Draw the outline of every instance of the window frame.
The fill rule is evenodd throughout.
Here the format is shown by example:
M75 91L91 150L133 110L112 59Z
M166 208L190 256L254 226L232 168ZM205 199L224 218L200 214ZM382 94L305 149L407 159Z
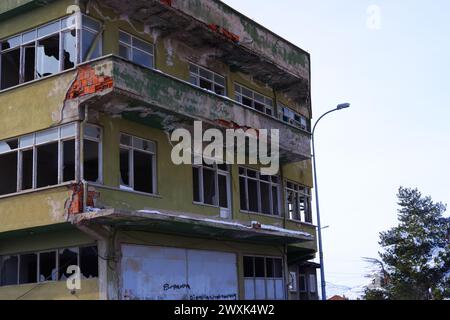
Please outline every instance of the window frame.
M278 117L282 122L287 123L295 127L307 132L310 132L310 122L308 118L295 111L291 108L281 103L278 103ZM285 120L285 110L293 116L294 117L288 117L288 120ZM300 121L300 122L295 119L295 117L299 117ZM302 121L304 121L304 124L302 124Z
M261 175L260 171L253 169L241 166L239 166L239 186L241 179L245 179L245 189L246 209L243 209L241 199L240 202L240 211L245 213L258 214L270 217L282 217L281 208L281 179L279 175L272 176L268 175L268 180L261 179ZM257 187L258 211L254 211L250 210L249 202L248 180L257 181ZM270 195L269 199L270 207L270 214L262 212L261 189L261 183L269 184L270 188ZM277 195L278 213L274 215L273 208L274 210L273 199L273 187L276 187L277 191ZM256 173L256 177L252 177L247 174L249 170ZM278 182L274 182L273 179L275 176ZM243 190L239 190L240 195ZM244 174L240 172L243 170Z
M128 167L129 183L131 185L122 185L121 181L119 181L119 188L124 191L129 191L146 194L147 195L158 195L157 164L157 142L152 140L142 138L131 134L120 132L119 137L119 151L122 149L126 149L128 152L129 169ZM152 155L152 188L153 192L149 193L135 190L134 181L134 150L141 152ZM149 151L134 147L134 143L135 139L145 141L153 145L155 151ZM130 139L130 145L122 144L122 136L128 136ZM120 176L120 163L119 165L119 178Z
M264 301L269 299L268 295L267 284L268 280L273 280L275 286L276 280L282 280L282 297L277 298L276 292L276 288L274 286L275 300L282 300L286 298L286 283L285 274L284 261L282 257L244 254L242 257L243 265L243 271L242 271L244 283L245 288L245 280L253 280L253 284L254 291L252 300L256 300L256 279L260 280L264 279L265 295ZM267 277L267 259L277 260L281 261L281 270L282 274L281 277ZM256 277L255 258L264 258L264 277ZM244 267L245 269L244 258L252 258L253 262L253 277L245 276L245 272ZM246 297L247 294L244 288L244 299L249 300Z
M121 29L119 29L119 39L118 43L119 47L119 56L124 59L136 64L142 67L154 70L156 61L155 56L155 45L152 43L148 41L134 35ZM138 63L133 60L133 50L137 50L151 56L151 66L149 67ZM135 46L134 43L135 39L136 40L140 41L148 45L152 48L152 52L151 53L144 50L140 48ZM129 49L128 54L129 52L128 57L124 57L120 55L120 48L121 44ZM130 38L130 41L131 42L127 43L121 40L120 33L124 34Z
M85 180L91 183L98 184L103 184L103 129L101 126L94 124L90 123L86 123L83 127L83 140L86 140L99 143L98 144L98 181L95 181ZM99 138L97 138L90 136L86 135L86 127L91 127L95 128L99 130ZM81 178L82 176L84 180L85 179L84 170L84 158L80 160ZM83 156L84 154L84 149L83 151ZM84 147L84 142L83 145Z
M312 209L312 188L308 187L297 182L286 180L284 189L286 214L287 218L292 221L310 224L313 224ZM292 210L296 210L291 217L289 206L289 201L288 199L291 192L295 198L294 209ZM304 217L302 217L300 206L300 196L305 197L306 201L307 208L305 210Z
M200 165L192 164L192 171L194 175L194 169L198 169L199 195L200 200L195 202L195 189L193 189L193 203L199 205L209 206L227 210L231 210L231 203L232 205L231 196L231 169L230 165L226 164L227 168L227 171L220 169L217 164L212 165L212 168L204 163ZM215 204L209 204L204 202L204 185L203 174L204 170L214 171L215 186L215 190L217 195ZM220 206L219 180L219 176L226 176L227 207ZM194 186L194 180L193 183Z
M84 60L82 56L82 34L83 28L92 33L94 31L101 37L98 42L99 46L100 56L103 56L103 40L101 36L103 29L103 25L101 21L88 15L76 13L64 16L41 25L7 37L0 39L0 75L2 71L2 54L18 49L20 54L19 63L19 83L2 89L1 78L0 76L0 91L7 90L23 84L47 78L66 71L75 69L78 65L91 60L91 59ZM39 77L37 74L38 50L37 50L39 42L55 35L58 34L59 42L59 64L57 72L49 75ZM64 69L64 61L63 57L64 53L64 33L75 29L76 55L73 68ZM35 50L34 75L33 80L25 81L25 48L30 47L31 44ZM99 30L94 30L88 27L82 23L83 16L98 23L99 23ZM57 23L59 24L57 31L52 31L40 36L38 31ZM19 43L7 49L2 49L2 44L14 38L20 38ZM24 36L34 32L34 36L32 40L24 40ZM73 19L72 23L68 26L63 24L67 21L71 21Z
M99 258L98 253L98 248L96 244L87 244L85 245L77 245L58 248L48 249L42 250L28 251L17 253L9 253L4 255L0 255L0 287L17 286L33 284L43 284L51 282L56 282L65 281L64 279L60 279L60 256L59 258L60 251L68 249L77 249L77 266L81 268L81 256L80 252L82 248L87 248L94 247L97 253L97 258ZM34 254L37 256L36 277L36 282L23 283L22 285L20 282L20 278L21 256L29 254ZM3 262L5 257L12 257L16 256L18 260L17 263L17 280L15 284L3 285L1 281L3 269L2 271ZM55 252L55 272L51 274L54 275L56 280L46 279L40 282L40 255L45 253L49 253L51 252ZM99 264L97 260L97 266L97 268Z
M74 168L74 179L69 181L63 181L63 142L66 141L74 140L76 146L79 140L77 133L77 122L72 122L58 127L46 129L21 136L0 141L1 142L5 142L15 140L17 140L17 148L7 151L0 152L0 156L17 152L17 175L16 192L0 195L0 197L16 194L22 192L38 190L44 189L50 187L55 187L69 183L74 183L76 180L76 168ZM57 183L53 185L41 187L37 187L37 148L43 146L56 142L58 146L58 164ZM23 152L31 150L33 151L32 164L32 179L31 187L27 189L23 189ZM37 136L41 134L50 133L53 131L57 131L57 138L46 139L45 141L37 142ZM69 135L63 135L63 128L69 128L73 127L73 133ZM26 138L31 138L31 142L25 146L21 146L21 140ZM74 154L74 161L76 165L76 151Z
M189 82L193 85L202 89L207 90L211 92L220 96L227 96L227 78L224 76L216 72L192 62L189 62ZM209 90L200 86L200 80L202 79L205 81L210 82L213 88L212 90ZM202 76L200 70L211 74L211 79L206 78ZM223 90L223 94L216 93L215 86L221 87ZM216 77L219 77L223 79L223 84L221 84L216 81ZM197 73L193 71L192 68L196 68ZM194 82L190 80L195 80L195 84Z
M271 117L275 117L274 99L267 96L236 82L234 84L234 88L235 100L245 106ZM244 97L251 100L251 106L244 105L242 98ZM264 110L265 111L261 111L255 108L255 103L263 104ZM264 102L258 100L254 97L258 95L264 99ZM248 95L242 92L245 90L250 92L251 96ZM270 113L266 112L270 109Z

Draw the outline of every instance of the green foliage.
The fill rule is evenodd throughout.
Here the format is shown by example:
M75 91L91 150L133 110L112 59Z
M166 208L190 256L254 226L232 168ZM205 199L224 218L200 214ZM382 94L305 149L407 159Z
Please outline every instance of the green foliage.
M399 225L385 232L380 233L380 244L383 250L380 254L383 278L375 281L380 285L366 287L366 299L373 299L378 298L400 300L413 300L450 299L450 218L443 217L447 207L441 203L434 203L430 197L423 197L417 189L411 189L400 187L398 194L398 202L399 208L398 213Z

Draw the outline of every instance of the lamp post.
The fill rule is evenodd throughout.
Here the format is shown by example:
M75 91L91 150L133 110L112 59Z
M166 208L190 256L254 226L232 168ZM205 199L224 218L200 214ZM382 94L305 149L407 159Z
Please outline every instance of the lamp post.
M321 290L322 300L326 300L326 284L325 279L324 264L322 242L322 236L321 232L322 230L320 220L319 200L318 191L317 179L316 160L316 156L314 138L315 131L316 127L320 120L330 113L351 107L349 103L342 103L344 104L339 104L336 108L329 111L323 114L316 122L313 128L312 133L312 143L313 171L314 177L315 197L316 203L317 225L318 234L319 256L320 263L321 285Z

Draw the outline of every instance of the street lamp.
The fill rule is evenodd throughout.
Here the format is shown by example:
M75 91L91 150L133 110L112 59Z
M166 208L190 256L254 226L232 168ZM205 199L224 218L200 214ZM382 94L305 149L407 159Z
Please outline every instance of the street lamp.
M317 177L316 162L316 157L314 140L314 136L316 127L320 120L330 113L351 107L349 103L342 103L344 104L339 104L336 108L329 111L323 114L316 122L313 128L312 133L312 151L314 174L315 198L316 202L317 224L318 235L319 253L320 264L321 284L321 290L322 300L326 300L326 284L325 279L324 264L322 244L322 237L321 232L322 230L320 220L319 200L318 193Z

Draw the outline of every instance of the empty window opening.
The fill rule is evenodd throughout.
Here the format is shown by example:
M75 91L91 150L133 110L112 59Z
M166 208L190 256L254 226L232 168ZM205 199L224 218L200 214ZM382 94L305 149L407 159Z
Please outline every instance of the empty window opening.
M19 280L19 284L24 284L33 283L37 282L37 254L33 253L29 253L31 254L26 254L20 255L20 259Z
M132 190L152 194L156 194L156 146L154 142L123 134L122 133L120 140L121 145L120 150L120 174L121 178L120 185L122 189Z
M197 65L190 63L189 67L190 75L190 80L189 78L190 83L194 85L213 92L220 95L226 95L226 83L225 78L219 74Z
M8 52L2 53L1 60L1 89L6 89L19 84L20 82L20 49L15 49Z
M272 116L274 115L273 108L273 100L270 98L260 94L252 90L240 85L235 84L235 100L249 107L264 113Z
M282 264L282 259L278 258L262 257L254 257L244 256L244 281L245 299L250 300L265 300L284 299L284 284Z
M278 176L264 176L257 171L241 167L239 168L240 176L240 198L241 210L269 215L280 215L280 208L279 204L280 188Z
M84 154L83 166L84 178L85 180L93 182L101 182L100 168L101 164L100 158L101 156L101 131L98 127L91 125L86 125L84 132L84 148L83 146Z
M193 185L194 195L193 193L194 202L224 208L230 208L230 175L229 166L225 165L210 165L203 163L204 164L199 166L197 165L193 166Z
M36 62L35 58L35 54L36 50L34 45L30 45L32 46L25 46L23 50L24 50L24 60L25 58L24 67L24 82L27 82L35 79L35 62Z
M78 248L67 248L63 249L59 249L59 280L64 280L70 277L73 274L67 272L69 266L75 265L75 266L79 265L78 258Z
M98 276L98 258L97 249L94 245L89 247L84 247L80 248L80 267L81 273L83 277L88 279L93 278L97 278Z
M58 280L57 279L57 273L56 262L57 256L56 251L51 251L49 252L45 252L39 253L39 282L52 281Z
M8 153L0 155L0 195L3 195L13 193L17 191L17 152Z
M58 143L56 142L36 147L37 155L36 169L37 175L37 182L36 187L39 188L58 184Z
M1 283L0 283L2 286L13 285L17 285L18 283L18 273L19 259L17 255L14 255L10 256L3 256L0 260L1 264L0 265L1 276L0 274Z
M63 152L63 182L66 182L75 180L75 139L71 139L71 140L64 141L62 142Z
M25 150L21 152L22 159L22 163L21 190L25 190L32 189L33 187L33 149L28 149L30 150Z
M154 48L152 44L148 42L139 39L125 32L121 31L119 33L119 55L123 58L134 62L135 63L148 68L154 68Z

